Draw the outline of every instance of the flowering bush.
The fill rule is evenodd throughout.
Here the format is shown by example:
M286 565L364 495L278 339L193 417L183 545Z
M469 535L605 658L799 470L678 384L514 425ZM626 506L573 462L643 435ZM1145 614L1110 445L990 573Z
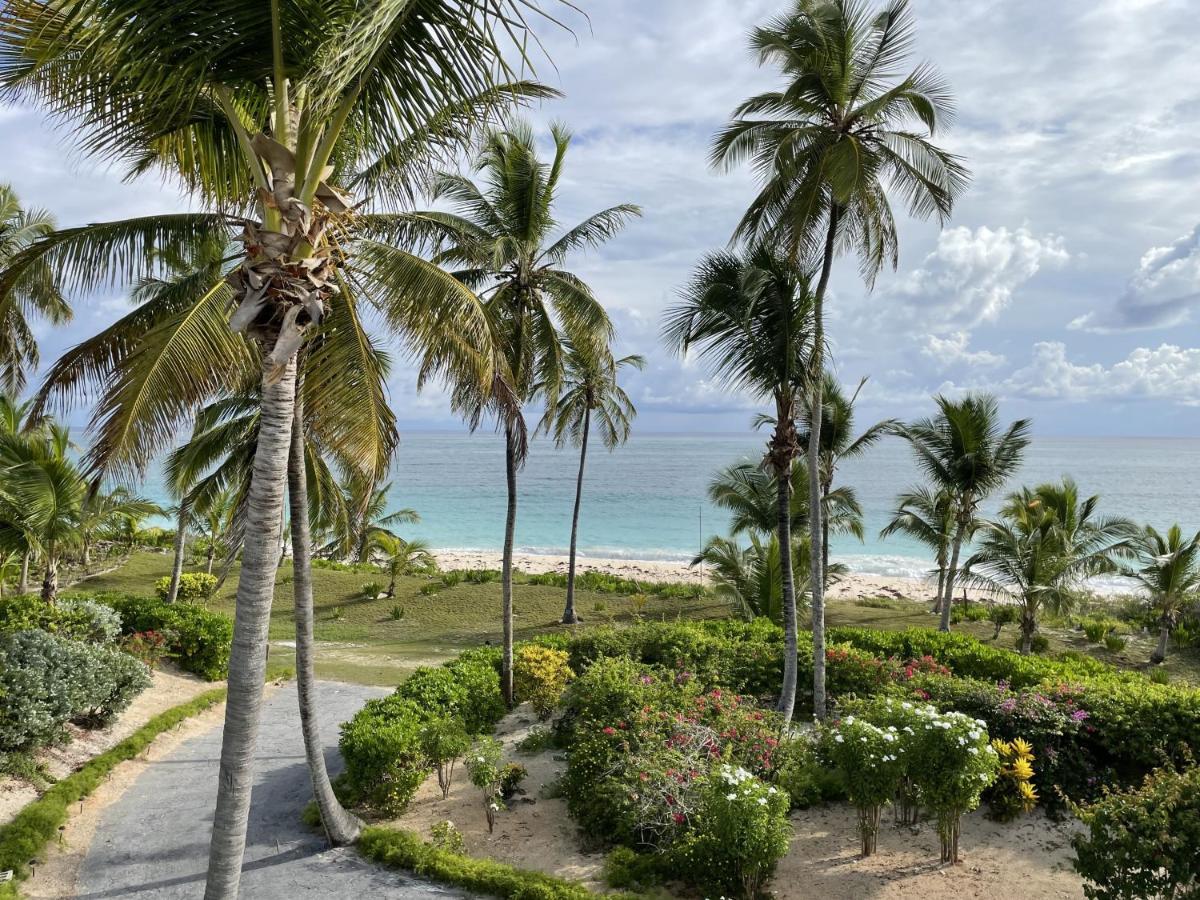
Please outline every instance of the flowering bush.
M845 786L836 769L831 768L821 757L810 733L801 733L782 741L777 751L773 783L787 794L793 809L806 809L820 802L846 798Z
M448 853L459 855L465 855L465 842L462 834L450 820L445 820L434 823L431 827L431 843L433 847Z
M826 737L827 752L835 764L845 774L848 799L858 810L862 855L869 856L876 851L877 835L882 809L897 795L907 764L905 735L893 725L877 726L863 719L850 715L834 724Z
M480 737L471 746L466 756L465 763L471 781L482 793L489 833L493 832L496 815L503 803L502 792L503 771L501 762L502 746L499 741L491 737Z
M517 696L530 702L538 716L543 720L548 719L559 703L568 684L575 674L567 664L568 654L564 651L536 645L527 645L520 648L515 655L514 674Z
M698 881L706 888L734 893L747 898L757 897L778 863L788 849L792 829L787 819L788 799L778 789L761 781L746 769L721 762L708 773L701 791L693 830L671 853L673 868L689 881Z
M993 818L1002 821L1011 821L1021 814L1032 811L1038 802L1038 794L1032 783L1034 775L1034 755L1032 746L1020 737L1009 741L996 738L991 741L1000 763L999 777L988 793L988 801Z
M149 630L128 635L121 643L121 649L152 669L156 668L163 658L168 655L168 635L159 631Z

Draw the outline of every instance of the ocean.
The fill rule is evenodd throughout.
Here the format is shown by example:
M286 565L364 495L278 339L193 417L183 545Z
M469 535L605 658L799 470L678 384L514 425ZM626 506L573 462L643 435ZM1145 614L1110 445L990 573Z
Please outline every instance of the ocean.
M634 434L628 443L609 453L594 440L589 448L578 548L586 556L672 561L689 560L710 536L727 533L727 515L707 502L706 487L716 470L740 460L761 460L764 436L756 434ZM1086 494L1099 494L1101 513L1124 516L1163 529L1176 522L1193 533L1200 528L1200 438L1034 438L1009 489L1072 475ZM472 433L408 432L403 438L391 476L390 508L411 507L421 515L421 523L400 529L405 536L421 538L435 549L500 550L506 509L503 438L490 431ZM928 572L933 562L924 547L901 536L879 539L900 491L919 482L920 475L906 443L887 437L862 457L842 463L835 483L854 486L865 513L865 541L836 535L830 554L856 573L917 578ZM557 449L550 440L534 439L519 484L516 548L521 552L559 556L567 552L578 455L577 448ZM986 514L994 512L1002 497L998 494L983 505ZM143 489L160 500L153 478Z

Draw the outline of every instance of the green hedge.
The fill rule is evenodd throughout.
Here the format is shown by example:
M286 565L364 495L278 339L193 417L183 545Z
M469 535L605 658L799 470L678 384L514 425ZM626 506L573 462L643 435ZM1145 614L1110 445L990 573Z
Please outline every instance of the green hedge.
M113 608L121 615L123 632L127 634L148 631L164 632L169 638L169 652L182 668L210 681L226 677L233 634L233 622L230 617L194 604L184 603L167 604L153 597L113 594L98 594L93 598Z
M17 882L28 876L27 866L58 833L58 828L66 821L70 806L91 794L115 766L138 755L161 733L222 701L225 696L225 688L211 690L154 717L137 731L107 751L92 759L78 770L55 784L38 799L24 807L10 823L0 827L0 870L13 869L16 881L0 884L0 900L19 897Z
M599 896L580 884L538 872L523 870L489 859L474 858L456 854L433 847L411 832L377 826L363 829L357 845L360 852L369 859L450 885L513 900L587 900ZM604 893L605 897L621 900L638 896L626 893Z

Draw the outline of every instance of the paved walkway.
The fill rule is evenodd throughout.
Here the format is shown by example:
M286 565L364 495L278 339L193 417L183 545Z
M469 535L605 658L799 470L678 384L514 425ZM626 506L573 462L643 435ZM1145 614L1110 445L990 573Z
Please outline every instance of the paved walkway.
M216 786L222 729L218 726L184 743L171 755L151 765L121 798L105 811L79 875L77 898L202 898ZM256 777L240 897L256 900L300 900L308 897L399 898L406 900L451 900L463 895L424 883L365 861L352 849L328 849L323 838L301 824L299 814L312 795L303 750L295 688L293 683L274 692L265 703L256 758ZM326 682L319 685L321 727L331 774L341 769L337 749L338 724L351 716L367 699L387 693L381 689Z

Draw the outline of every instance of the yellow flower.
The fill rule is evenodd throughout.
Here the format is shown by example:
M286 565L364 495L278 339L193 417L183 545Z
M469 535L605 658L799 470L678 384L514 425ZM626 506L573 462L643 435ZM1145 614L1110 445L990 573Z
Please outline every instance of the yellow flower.
M1018 758L1012 764L1011 771L1014 778L1023 781L1027 781L1033 777L1033 769L1029 761L1023 758Z
M1036 790L1028 781L1022 781L1017 784L1017 790L1022 800L1031 805L1036 804L1038 797Z
M1018 757L1026 759L1033 759L1033 748L1028 742L1023 739L1018 737L1013 740L1011 745Z

